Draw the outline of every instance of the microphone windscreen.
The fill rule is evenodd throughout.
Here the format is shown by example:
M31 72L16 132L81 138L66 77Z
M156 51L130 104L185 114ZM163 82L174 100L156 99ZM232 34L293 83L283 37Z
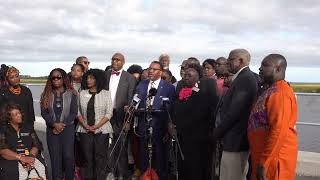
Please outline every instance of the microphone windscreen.
M155 96L157 92L157 89L155 88L151 88L149 91L149 96Z

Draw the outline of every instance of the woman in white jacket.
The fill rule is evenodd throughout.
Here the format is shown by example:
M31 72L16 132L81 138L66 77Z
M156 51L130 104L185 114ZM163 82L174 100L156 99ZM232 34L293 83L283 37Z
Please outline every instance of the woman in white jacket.
M81 175L83 179L105 179L107 175L106 165L108 161L107 153L109 136L112 136L113 130L110 121L112 114L113 109L112 103L111 96L109 91L103 89L105 81L104 78L104 71L97 69L91 69L84 74L82 82L83 87L79 97L79 111L78 115L79 123L77 129L78 134L79 132L80 144L80 148L79 150L83 159L82 164L80 169Z

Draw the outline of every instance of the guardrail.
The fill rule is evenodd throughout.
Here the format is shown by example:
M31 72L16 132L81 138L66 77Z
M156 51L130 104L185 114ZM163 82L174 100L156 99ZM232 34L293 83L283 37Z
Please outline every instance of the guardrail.
M298 96L320 96L320 93L307 93L299 92L294 93Z
M319 126L320 128L320 124L318 123L314 123L302 122L298 122L295 124L299 125L303 125L314 126Z

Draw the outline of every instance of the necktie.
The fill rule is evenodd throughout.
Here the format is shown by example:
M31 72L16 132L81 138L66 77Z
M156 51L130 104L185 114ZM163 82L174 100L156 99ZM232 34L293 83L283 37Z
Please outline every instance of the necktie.
M153 96L152 98L151 96L147 98L146 103L146 108L151 109L152 107L152 102ZM150 88L149 90L153 88L155 88L155 82L153 81L151 81Z
M114 71L113 72L112 70L111 75L114 75L119 76L120 72Z
M153 81L151 81L151 88L155 88L155 82Z

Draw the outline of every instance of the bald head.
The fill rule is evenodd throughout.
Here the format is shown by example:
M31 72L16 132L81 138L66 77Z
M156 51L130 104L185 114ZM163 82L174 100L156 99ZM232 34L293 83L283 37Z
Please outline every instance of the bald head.
M269 55L264 58L267 59L271 59L269 60L273 62L272 63L278 66L279 66L285 71L287 66L287 62L285 58L285 57L280 54L269 54Z
M112 56L112 58L116 57L121 59L121 60L125 61L124 55L121 53L118 52L116 53Z
M112 56L111 63L112 68L114 71L118 71L122 69L124 64L125 64L125 59L123 54L116 52L118 53L116 53Z
M249 65L251 58L251 56L249 52L245 49L235 49L231 51L229 55L229 57L232 56L236 56L242 59L244 64L245 64L245 66Z
M251 58L250 54L247 50L243 49L234 49L229 53L228 62L229 67L229 71L235 74L236 73L242 68L249 65L250 64L250 60Z
M270 84L270 85L277 81L285 79L285 73L287 65L287 61L286 61L285 57L279 54L270 54L264 58L259 69L259 74L265 83Z

